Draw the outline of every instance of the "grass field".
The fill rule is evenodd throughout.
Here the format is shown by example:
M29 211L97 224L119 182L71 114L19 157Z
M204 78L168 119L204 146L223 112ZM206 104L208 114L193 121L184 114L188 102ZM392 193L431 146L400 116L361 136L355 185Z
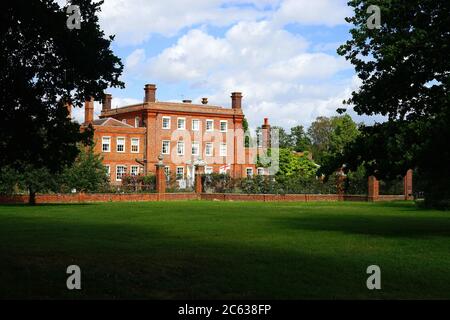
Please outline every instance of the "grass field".
M80 205L0 206L0 298L87 298L206 299L232 299L265 298L281 299L390 298L450 298L450 212L444 212L416 209L413 203L274 203L185 201L180 202L84 204ZM82 291L70 291L66 289L66 267L72 264L80 265L82 272ZM366 286L366 267L374 264L381 267L382 290L369 291Z

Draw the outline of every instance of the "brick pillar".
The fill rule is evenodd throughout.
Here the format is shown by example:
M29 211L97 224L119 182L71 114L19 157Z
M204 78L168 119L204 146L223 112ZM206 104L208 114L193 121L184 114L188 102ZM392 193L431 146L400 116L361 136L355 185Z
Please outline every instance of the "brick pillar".
M164 170L164 166L162 163L158 163L154 166L156 166L156 191L158 194L162 194L166 192L166 179Z
M88 125L89 124L93 122L94 114L94 98L92 97L85 99L85 119L84 124Z
M202 165L198 165L196 166L195 185L195 191L197 194L201 194L203 192L202 183L202 175L204 172L204 166Z
M156 91L157 89L155 84L146 84L144 89L145 93L144 101L145 103L149 102L153 102L152 103L156 102Z
M379 198L379 182L375 176L369 176L368 179L368 201L377 201Z
M413 170L411 169L409 169L406 174L404 178L404 192L405 200L413 200Z
M345 184L346 176L342 168L335 174L337 174L336 189L337 189L338 199L340 200L344 200L345 188Z

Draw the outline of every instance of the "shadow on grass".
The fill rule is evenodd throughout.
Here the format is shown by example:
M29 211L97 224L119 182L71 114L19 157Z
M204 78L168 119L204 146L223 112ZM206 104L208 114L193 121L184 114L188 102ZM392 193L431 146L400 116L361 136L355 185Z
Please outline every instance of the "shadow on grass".
M324 236L322 247L298 245L303 233L290 234L284 243L286 229L293 228L303 229L306 224L298 222L303 219L310 230L321 230L317 224L322 223L327 230L340 221L332 221L331 226L326 220L333 216L322 215L319 220L307 217L298 220L296 225L291 218L274 220L284 227L269 240L259 239L264 229L250 237L244 233L236 235L235 230L224 229L220 237L213 236L215 224L200 229L184 220L173 222L173 216L160 224L144 215L137 220L129 220L129 215L123 215L118 219L114 220L95 217L97 221L66 220L58 221L54 219L37 220L3 220L0 226L0 298L77 299L137 299L248 299L269 298L273 299L328 298L449 298L450 288L446 285L450 280L448 272L441 272L448 260L441 256L438 263L428 263L427 256L418 262L416 257L381 257L376 254L348 255L343 241L343 251L325 250L328 239ZM383 291L368 291L365 285L367 277L366 268L375 261L380 261L383 271ZM65 286L67 277L66 269L69 264L78 264L82 270L82 291L68 291ZM348 229L352 232L360 232L361 221L353 225L346 218L353 219L358 216L339 216L344 220L337 230ZM383 225L390 221L373 219L365 217L363 224L374 222ZM407 263L416 264L416 268L409 268ZM237 220L235 228L242 228Z
M441 237L450 237L450 217L428 217L394 216L382 215L384 216L350 215L332 215L317 214L317 215L302 216L296 217L278 217L270 220L283 228L316 231L333 231L354 234L393 237L399 237L420 238L440 236Z

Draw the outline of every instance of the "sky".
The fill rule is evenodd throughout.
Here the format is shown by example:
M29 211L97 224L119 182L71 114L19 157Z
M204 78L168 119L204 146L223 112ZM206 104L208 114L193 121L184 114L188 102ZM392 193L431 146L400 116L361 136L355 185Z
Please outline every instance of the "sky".
M157 84L157 100L162 101L179 101L189 99L198 104L202 97L208 98L210 104L231 107L231 91L243 92L243 110L252 128L260 125L266 116L271 123L288 129L297 125L308 126L318 116L336 116L336 109L342 107L342 103L360 83L351 64L335 53L338 46L350 38L349 27L344 18L353 15L345 0L263 0L106 0L99 15L101 26L107 35L116 35L112 47L115 54L121 58L125 66L122 78L126 85L125 89L108 89L113 96L113 108L143 101L145 83ZM353 112L349 112L356 121L371 122L368 118L357 117ZM74 116L80 120L83 116L83 110L76 110ZM96 102L95 114L99 115L101 106Z

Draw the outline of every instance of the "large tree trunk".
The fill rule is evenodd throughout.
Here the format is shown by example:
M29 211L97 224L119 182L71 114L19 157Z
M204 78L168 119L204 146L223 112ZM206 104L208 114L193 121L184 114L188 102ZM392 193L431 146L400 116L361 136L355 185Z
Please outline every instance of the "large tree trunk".
M34 191L30 188L29 191L29 205L33 206L36 205L36 192Z

